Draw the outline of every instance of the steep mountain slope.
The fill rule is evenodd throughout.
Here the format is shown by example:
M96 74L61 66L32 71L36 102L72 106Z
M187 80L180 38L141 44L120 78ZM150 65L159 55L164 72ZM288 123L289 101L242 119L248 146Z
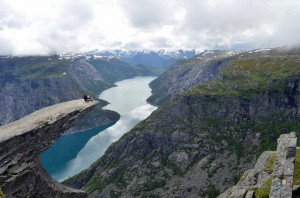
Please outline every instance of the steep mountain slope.
M276 151L266 151L262 153L258 160L253 169L247 170L236 185L228 189L217 198L250 198L254 197L259 198L266 198L268 197L279 198L283 197L286 198L299 197L299 192L297 184L297 180L298 176L296 172L297 168L297 162L299 158L297 154L298 153L296 145L297 141L297 138L294 132L289 133L291 134L281 134L277 142L277 147Z
M149 84L152 89L152 96L148 97L148 102L152 103L156 105L160 105L168 100L177 93L182 91L187 90L204 83L216 77L219 72L227 63L231 56L232 56L240 52L238 51L228 51L215 50L211 51L205 51L194 57L190 59L178 61L174 64L163 74L152 82Z
M281 133L299 130L300 108L300 49L287 50L281 49L244 53L236 56L229 60L216 79L187 91L180 93L125 135L117 142L110 146L104 155L88 169L76 176L66 181L68 185L86 190L90 197L117 197L122 196L135 197L215 197L229 187L236 183L244 171L254 166L256 159L263 151L276 148L276 141Z

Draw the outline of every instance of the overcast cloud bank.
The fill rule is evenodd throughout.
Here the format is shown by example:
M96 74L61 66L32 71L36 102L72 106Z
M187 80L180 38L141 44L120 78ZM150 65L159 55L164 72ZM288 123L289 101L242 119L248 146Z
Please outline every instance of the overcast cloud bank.
M224 48L250 48L271 47L300 44L300 26L298 22L300 15L300 0L267 0L263 1L257 0L163 0L87 0L29 0L25 1L19 0L0 0L0 55L42 55L75 51L85 51L97 48L104 49L125 49L129 50L144 49L183 49L190 48L201 49Z

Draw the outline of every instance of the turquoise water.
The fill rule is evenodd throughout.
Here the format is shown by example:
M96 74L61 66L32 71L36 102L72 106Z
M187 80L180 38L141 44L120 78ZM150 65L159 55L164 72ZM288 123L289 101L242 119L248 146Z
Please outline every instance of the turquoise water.
M107 90L100 94L99 98L106 100L111 103L105 108L118 112L121 116L119 121L82 132L68 135L61 136L51 148L42 153L41 158L43 164L48 174L58 181L62 181L89 167L94 162L103 155L106 150L111 143L116 141L125 133L132 129L136 124L150 115L156 108L156 107L146 103L146 99L151 95L151 90L148 85L156 77L136 77L134 78L121 81L116 83L117 86Z
M50 175L57 175L64 174L59 172L59 170L63 170L67 167L67 162L75 158L79 151L85 146L89 139L96 135L102 131L114 125L116 123L114 122L109 124L90 129L83 132L66 135L64 135L58 138L55 144L50 147L49 149L42 153L41 158L44 167Z

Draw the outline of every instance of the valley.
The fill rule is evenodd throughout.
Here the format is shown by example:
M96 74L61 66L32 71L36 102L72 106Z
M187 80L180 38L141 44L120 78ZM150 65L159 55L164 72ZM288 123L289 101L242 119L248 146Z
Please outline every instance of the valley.
M151 75L155 76L163 72L158 68L154 67L148 68L144 66L134 66L122 61L118 59L94 58L89 59L90 63L82 58L74 56L62 57L58 56L17 57L0 57L0 99L3 101L0 105L0 111L5 113L0 118L0 126L16 120L39 109L53 104L83 97L84 93L90 94L93 98L97 98L98 94L107 89L113 87L115 82L121 80L138 76L144 76ZM97 108L76 126L68 131L68 133L84 130L106 124L119 119L119 114L109 110L102 110L102 107L107 105L107 101L101 100Z
M54 91L67 85L70 90L74 89L74 97L86 92L99 99L100 105L66 133L58 139L52 147L41 155L42 163L48 174L58 181L67 186L85 191L88 197L118 197L122 196L139 197L216 197L230 187L235 185L243 173L254 166L260 154L269 150L274 151L277 145L276 140L281 134L295 131L295 135L299 136L299 92L299 75L300 71L299 62L300 53L299 48L283 48L253 50L245 52L240 51L218 50L205 51L189 59L176 60L168 67L161 69L152 66L132 65L117 58L100 57L88 55L57 56L57 63L41 66L35 58L23 58L21 62L31 60L30 76L25 76L23 71L18 74L20 61L10 71L4 66L12 63L4 61L3 71L8 70L2 77L4 87L11 83L15 87L28 83L37 83L36 93L46 89L44 83L49 83L41 101L51 102L47 97L54 98L58 101L71 97L61 90L57 96ZM156 78L151 76L158 75L164 70L166 71ZM57 81L53 88L51 84L53 80ZM6 91L7 95L11 97L10 92ZM16 61L13 57L8 61ZM159 109L151 104L159 105ZM72 87L75 81L77 86Z
M281 133L287 133L294 130L299 136L299 71L299 48L278 48L270 50L262 50L255 52L249 52L233 55L219 71L214 80L206 82L186 91L177 90L178 94L166 102L146 119L140 123L118 141L110 146L104 155L89 168L77 175L65 181L64 184L87 191L90 197L130 196L137 197L207 197L215 197L229 187L236 183L243 172L253 167L258 157L263 151L276 149L276 142ZM221 60L217 58L209 61L222 61L227 58ZM197 64L192 66L196 68Z
M90 1L78 0L1 0L0 11L0 198L204 198L300 198L300 28L298 20L300 16L300 0L294 0L242 0L221 1L217 0L94 0Z
M116 122L112 123L85 131L68 135L61 136L54 145L44 152L41 156L42 163L49 175L58 181L62 181L87 168L100 157L102 156L110 144L116 141L124 134L133 128L136 124L150 115L156 108L156 107L146 103L146 99L152 93L148 85L155 77L136 77L134 78L117 82L116 86L105 91L99 95L99 98L110 103L104 108L117 112L121 115L120 119Z

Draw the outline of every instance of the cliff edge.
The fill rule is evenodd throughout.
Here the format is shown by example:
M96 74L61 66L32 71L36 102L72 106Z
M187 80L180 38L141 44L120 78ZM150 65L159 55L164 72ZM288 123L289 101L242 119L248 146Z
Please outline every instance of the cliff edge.
M295 170L299 169L298 165L294 166L296 157L296 148L297 138L295 132L291 132L290 134L283 134L279 137L276 151L265 151L259 158L254 168L249 170L245 172L237 184L218 196L218 198L254 198L252 197L261 198L269 197L274 198L286 198L299 197L298 182L294 182L294 177L296 180L298 176Z
M82 99L62 103L41 109L21 119L4 126L0 127L0 186L6 197L86 197L86 192L66 187L53 180L50 176L48 176L41 164L39 157L40 153L49 148L60 135L79 121L79 119L92 110L98 102L86 102Z

